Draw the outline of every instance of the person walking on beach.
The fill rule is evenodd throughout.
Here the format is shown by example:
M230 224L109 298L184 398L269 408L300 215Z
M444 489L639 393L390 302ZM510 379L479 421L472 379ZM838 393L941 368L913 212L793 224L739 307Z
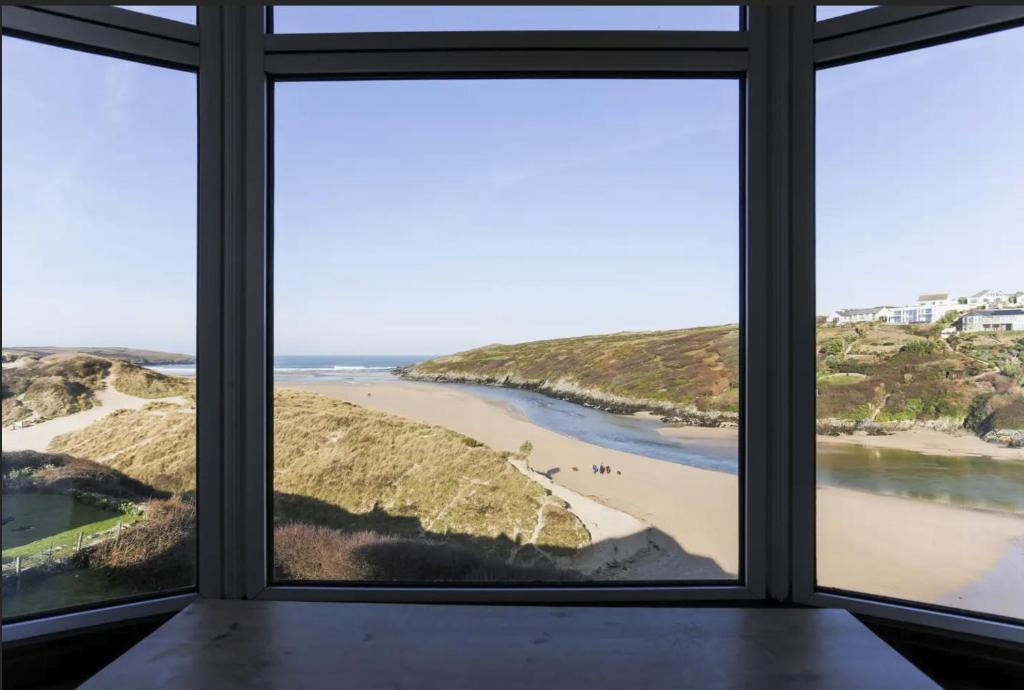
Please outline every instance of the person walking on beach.
M592 465L593 473L596 474L598 473L598 469L597 465Z

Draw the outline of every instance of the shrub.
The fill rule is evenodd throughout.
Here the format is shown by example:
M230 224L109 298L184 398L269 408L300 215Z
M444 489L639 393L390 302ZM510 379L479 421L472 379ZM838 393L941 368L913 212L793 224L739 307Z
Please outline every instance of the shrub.
M521 582L562 581L576 579L577 573L550 567L530 567L517 565L478 553L468 547L425 538L417 539L392 536L368 531L348 532L298 523L276 527L274 534L274 565L277 578L284 580L344 581L436 582Z
M179 588L193 583L196 551L195 530L195 504L190 498L177 496L171 499L150 501L143 506L144 519L123 532L118 539L111 539L75 555L72 561L74 565L102 570L111 580L131 583L142 591L157 591Z

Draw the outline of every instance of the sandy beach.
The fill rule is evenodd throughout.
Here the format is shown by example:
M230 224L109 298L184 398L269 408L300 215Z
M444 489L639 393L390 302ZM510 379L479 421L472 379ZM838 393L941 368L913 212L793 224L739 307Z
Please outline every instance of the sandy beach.
M818 435L818 442L829 443L856 444L869 447L911 450L927 454L953 456L986 456L999 459L1024 461L1024 448L1011 448L987 442L972 434L967 433L955 435L936 430L922 429L900 431L887 436L872 436L859 431L849 435L831 436Z
M1000 459L1024 461L1024 448L1011 448L987 442L972 434L966 433L956 435L924 428L897 432L886 436L872 436L862 431L837 436L817 435L818 443L862 445L866 447L909 450L926 454L946 456L984 456ZM735 428L669 427L664 427L658 430L664 436L682 439L736 440L738 432ZM654 414L646 416L657 418Z
M596 541L621 547L625 557L614 574L582 568L593 573L623 579L734 578L739 569L738 490L737 477L599 447L538 427L504 404L449 385L398 381L383 383L324 382L286 385L456 430L500 450L516 451L525 440L533 445L526 471L575 506ZM918 500L886 496L825 486L818 490L818 572L820 585L1020 616L1024 616L1024 588L1007 586L1017 573L1003 571L1019 567L1024 560L1017 552L1024 549L1024 516L977 511ZM663 434L709 442L735 443L736 429L668 428ZM647 528L645 539L623 539L631 524ZM591 465L611 465L612 475L593 474Z

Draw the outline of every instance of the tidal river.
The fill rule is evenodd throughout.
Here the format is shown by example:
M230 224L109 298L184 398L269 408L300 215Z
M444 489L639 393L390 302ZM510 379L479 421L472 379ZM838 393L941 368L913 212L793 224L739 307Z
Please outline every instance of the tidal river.
M858 445L821 443L818 448L817 479L819 484L932 500L968 507L1024 514L1024 463L973 456L934 456L907 450L870 448ZM524 390L467 384L437 384L458 386L479 395L505 403L539 426L599 446L661 460L717 471L737 473L738 450L734 442L715 440L694 441L667 437L658 432L659 421L609 413Z

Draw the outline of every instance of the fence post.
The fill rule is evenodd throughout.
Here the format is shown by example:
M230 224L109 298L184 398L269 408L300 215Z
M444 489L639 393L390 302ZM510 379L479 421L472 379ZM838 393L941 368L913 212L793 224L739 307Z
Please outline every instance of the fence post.
M78 537L77 541L76 552L80 551L82 546L83 536L84 532L80 531Z
M21 570L21 556L17 556L15 560L15 566L16 576L20 576Z

